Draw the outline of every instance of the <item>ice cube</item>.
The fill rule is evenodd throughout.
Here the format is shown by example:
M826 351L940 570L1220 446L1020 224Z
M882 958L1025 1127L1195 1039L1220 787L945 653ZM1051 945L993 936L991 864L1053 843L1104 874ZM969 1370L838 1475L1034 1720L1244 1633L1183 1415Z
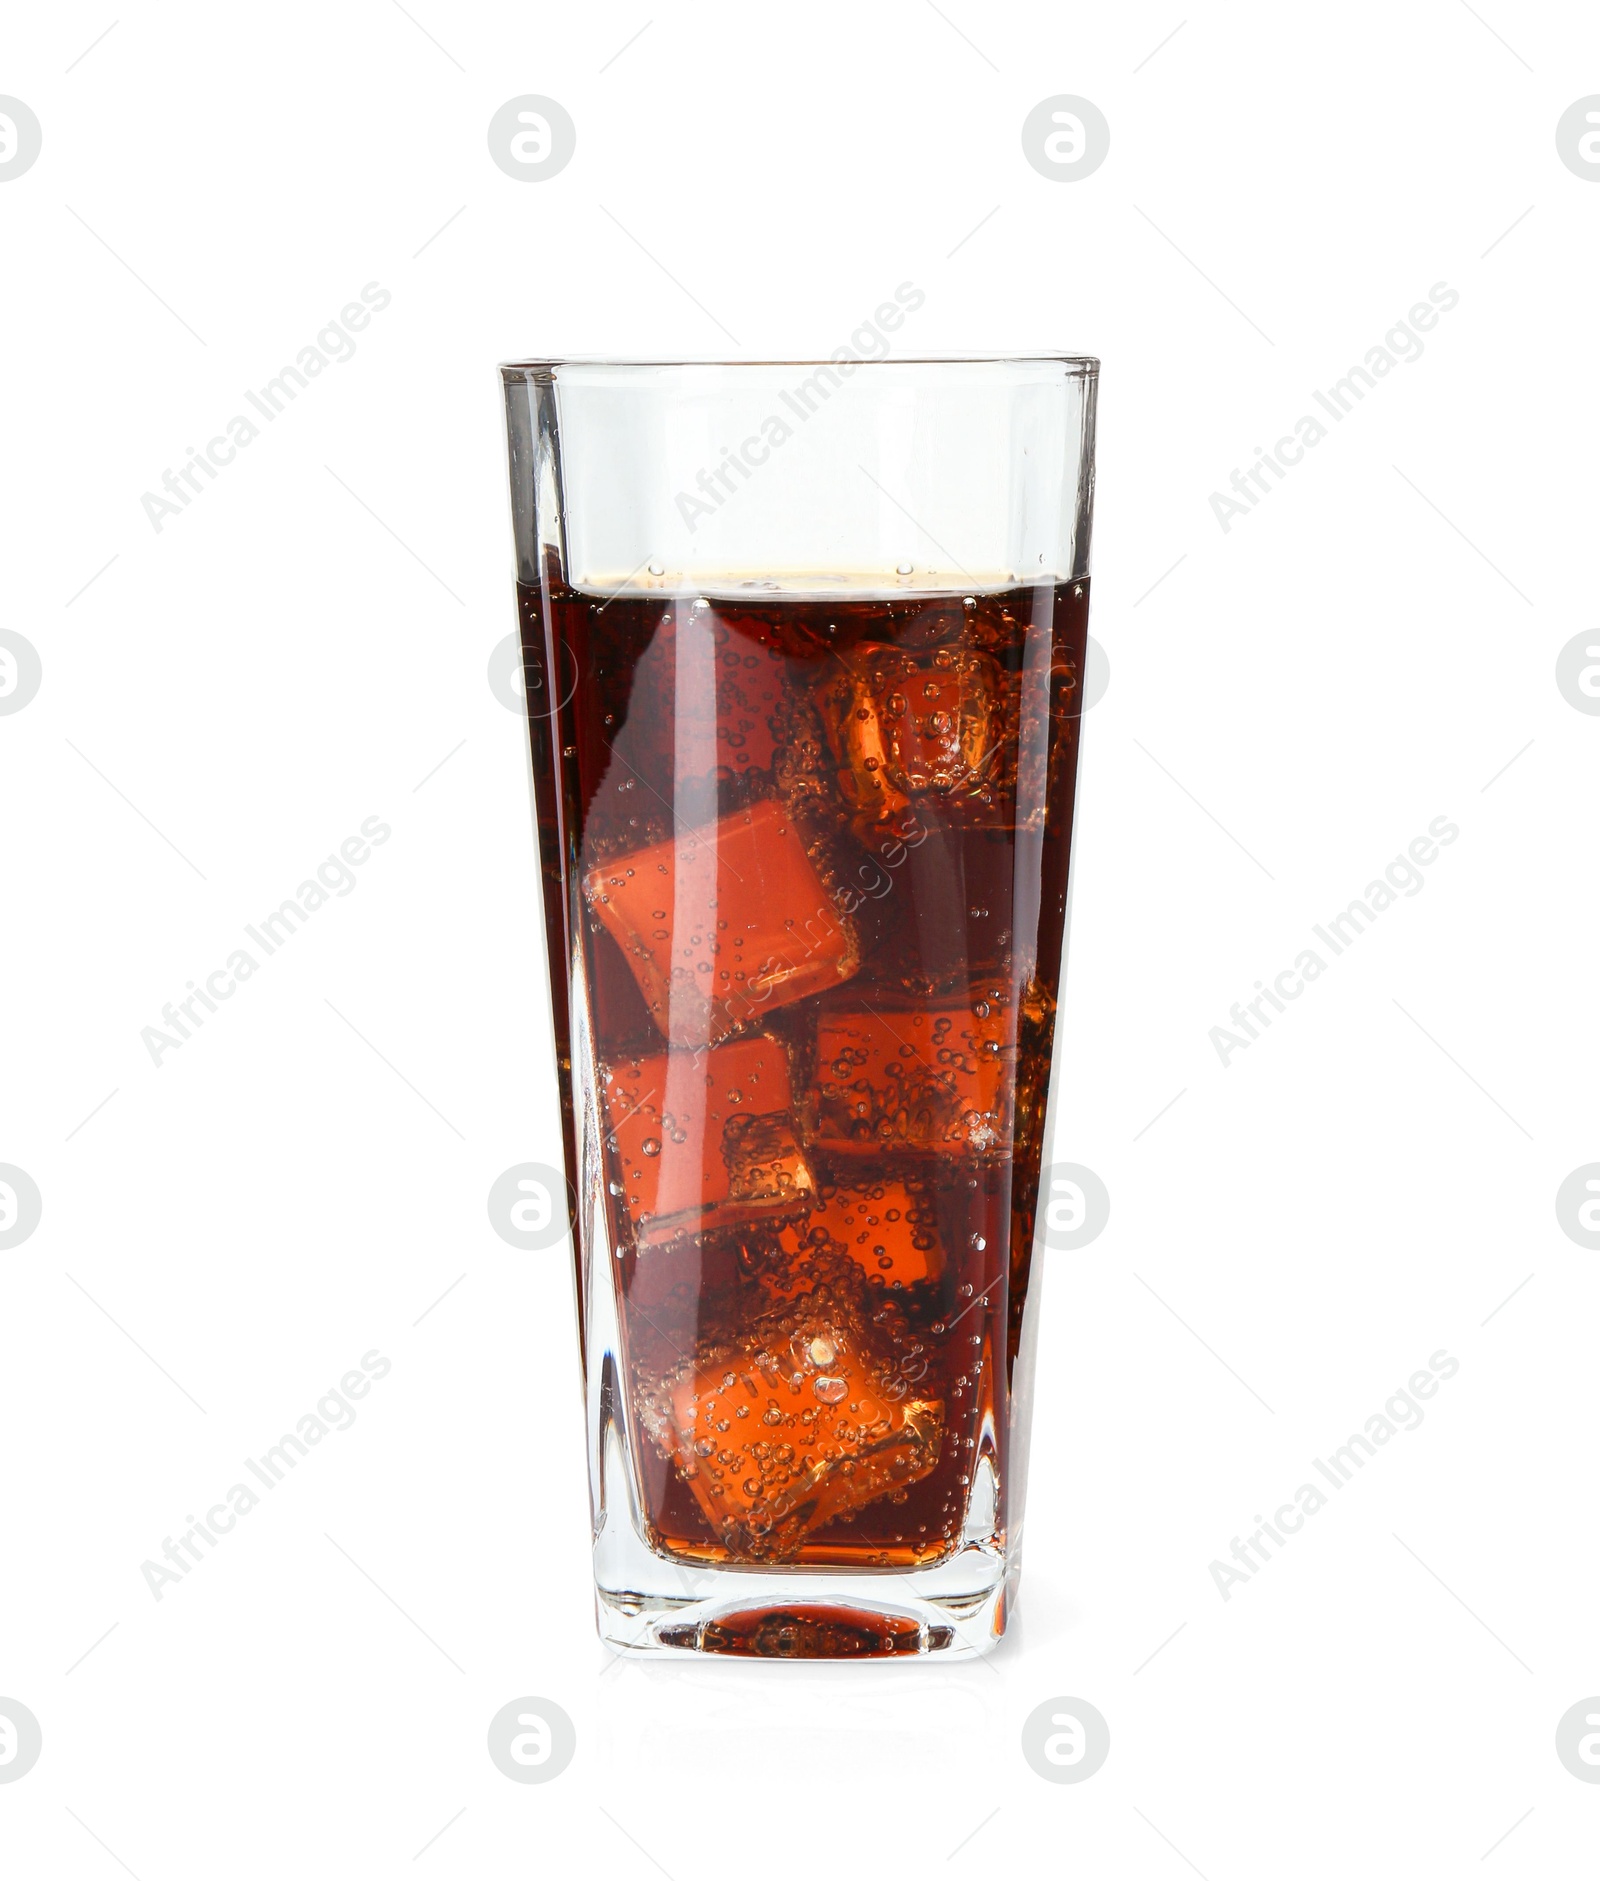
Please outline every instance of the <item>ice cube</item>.
M803 1220L754 1232L742 1239L741 1264L747 1273L791 1274L800 1257L822 1250L842 1250L870 1280L898 1288L937 1278L945 1263L931 1204L925 1193L893 1177L860 1184L824 1185L821 1203Z
M858 831L904 817L908 809L924 804L944 819L960 824L1005 822L1014 788L1015 683L988 654L960 645L919 653L878 643L862 643L840 658L839 669L821 681L819 707L842 794L854 813Z
M761 1035L729 1042L705 1052L667 1051L606 1066L601 1086L620 1234L642 1250L661 1246L681 1236L804 1214L815 1204L815 1181L795 1129L788 1057L780 1041Z
M594 915L621 948L655 1022L672 1043L694 1047L717 1041L774 1009L837 985L855 973L861 959L854 923L834 905L821 852L809 853L806 837L784 806L768 798L708 825L594 866L583 878L583 896Z
M855 1300L819 1290L749 1319L738 1331L705 1339L692 1355L645 1388L638 1403L644 1429L684 1478L715 1534L737 1559L780 1561L798 1554L809 1535L837 1517L909 1486L931 1473L938 1460L945 1419L943 1400L914 1396L900 1366Z
M1002 1158L1011 1154L1019 1032L1017 1002L1008 981L996 978L918 1000L891 988L842 991L821 1002L817 1015L815 1087L810 1106L808 1145L837 1156L895 1154L912 1156Z

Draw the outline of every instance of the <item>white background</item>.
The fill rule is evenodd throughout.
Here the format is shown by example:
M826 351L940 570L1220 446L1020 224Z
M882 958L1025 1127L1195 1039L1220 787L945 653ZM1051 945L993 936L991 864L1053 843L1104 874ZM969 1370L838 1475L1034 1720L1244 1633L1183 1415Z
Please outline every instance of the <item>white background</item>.
M915 0L744 6L90 5L12 11L0 85L39 114L43 155L0 193L4 317L0 623L39 649L43 687L0 727L6 909L0 1155L40 1185L42 1225L0 1258L0 1688L42 1721L39 1765L0 1793L0 1862L17 1877L553 1874L1074 1872L1171 1877L1585 1873L1600 1796L1556 1759L1556 1719L1600 1686L1593 1493L1596 1258L1560 1230L1556 1186L1596 1156L1593 794L1599 725L1558 693L1555 655L1592 621L1599 192L1557 161L1557 117L1600 84L1600 16L1575 4L983 6ZM1093 620L1112 684L1086 723L1058 1155L1102 1175L1113 1215L1091 1248L1048 1258L1021 1618L990 1662L849 1668L614 1662L593 1639L572 1292L563 1252L516 1254L490 1230L485 1193L511 1162L559 1159L522 725L490 693L488 656L514 625L497 360L545 352L815 355L908 279L928 294L905 339L921 350L1063 347L1103 358ZM393 1370L334 1435L158 1604L139 1568L373 1347ZM1439 815L1462 832L1401 902L1225 1070L1206 1036ZM338 898L157 1069L139 1035L371 815L394 830ZM1223 1601L1208 1569L1441 1347L1460 1373L1257 1577ZM358 343L158 534L139 502L372 280L394 297ZM1460 304L1247 518L1223 532L1207 501L1441 280ZM488 118L522 92L555 96L577 122L577 156L557 178L518 183L489 162ZM1022 118L1058 92L1088 96L1111 122L1110 158L1081 182L1046 181L1023 161ZM1022 1759L1022 1720L1058 1696L1087 1698L1110 1720L1111 1757L1088 1783L1047 1784ZM484 1751L489 1716L529 1693L571 1713L578 1754L549 1785L510 1784Z

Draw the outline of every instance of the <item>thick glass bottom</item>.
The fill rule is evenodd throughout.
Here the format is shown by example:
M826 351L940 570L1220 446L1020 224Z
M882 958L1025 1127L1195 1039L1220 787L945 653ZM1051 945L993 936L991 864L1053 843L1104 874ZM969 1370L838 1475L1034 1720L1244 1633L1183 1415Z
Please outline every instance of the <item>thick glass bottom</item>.
M977 1657L995 1648L1004 1627L1005 1579L1003 1571L990 1584L939 1594L910 1584L927 1576L852 1576L847 1587L808 1575L688 1576L710 1582L698 1594L596 1585L600 1637L615 1651L651 1656L682 1652L775 1659L852 1660L940 1655L946 1658ZM727 1584L734 1577L749 1584L735 1589Z
M933 1567L903 1572L772 1570L697 1567L666 1560L625 1531L601 1534L595 1552L597 1625L602 1640L615 1651L641 1655L692 1653L768 1659L849 1660L939 1656L950 1659L983 1655L999 1644L1016 1591L1017 1569L992 1542L972 1542Z

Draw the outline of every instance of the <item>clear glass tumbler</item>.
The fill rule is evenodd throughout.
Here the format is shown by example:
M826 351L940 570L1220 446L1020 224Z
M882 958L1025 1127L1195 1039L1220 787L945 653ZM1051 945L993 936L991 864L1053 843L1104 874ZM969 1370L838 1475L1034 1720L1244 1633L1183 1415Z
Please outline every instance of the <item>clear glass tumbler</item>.
M504 366L520 618L587 1403L599 1632L615 1648L821 1658L984 1651L1003 1633L1019 1570L1036 1300L1028 1286L1062 963L1087 622L1096 361L1063 356L862 360L841 348L830 361L699 364L551 360Z

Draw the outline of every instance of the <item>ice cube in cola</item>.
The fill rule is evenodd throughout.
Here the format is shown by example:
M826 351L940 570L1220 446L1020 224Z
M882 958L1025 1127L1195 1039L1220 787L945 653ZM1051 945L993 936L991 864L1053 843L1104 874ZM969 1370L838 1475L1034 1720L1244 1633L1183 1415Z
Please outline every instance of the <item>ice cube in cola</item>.
M951 824L1003 822L1015 765L1016 685L989 654L961 644L916 653L893 645L863 643L841 658L841 670L825 675L818 700L829 749L838 766L838 785L861 833L892 824L916 806Z
M1017 1001L997 975L955 992L917 998L898 989L856 985L820 1000L816 1021L816 1075L810 1102L810 1139L818 1150L838 1158L994 1157L1010 1154L1018 1045Z
M717 1040L781 1007L850 977L860 961L853 925L834 907L803 830L781 803L768 798L642 849L623 852L585 874L583 892L590 909L621 948L660 1032L677 1044L696 1046Z
M767 1277L780 1286L793 1282L801 1264L817 1252L841 1253L856 1263L866 1275L895 1290L937 1278L944 1260L937 1232L935 1207L925 1188L897 1178L869 1179L865 1181L826 1185L803 1217L780 1224L760 1223L741 1237L740 1256L744 1273Z
M603 1068L601 1089L623 1238L640 1248L660 1246L686 1233L706 1233L805 1214L815 1195L815 1181L798 1139L787 1056L781 1041L760 1034L729 1041L705 1051L660 1051L638 1058L621 1058Z
M819 1288L746 1317L724 1332L715 1334L641 1393L640 1415L650 1436L670 1455L717 1538L739 1559L786 1561L800 1553L808 1535L884 1496L905 1492L936 1468L943 1431L943 1404L915 1393L888 1343L875 1336L864 1309L864 1289Z

